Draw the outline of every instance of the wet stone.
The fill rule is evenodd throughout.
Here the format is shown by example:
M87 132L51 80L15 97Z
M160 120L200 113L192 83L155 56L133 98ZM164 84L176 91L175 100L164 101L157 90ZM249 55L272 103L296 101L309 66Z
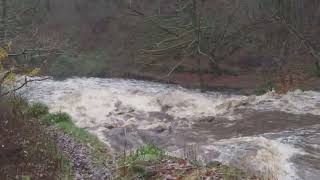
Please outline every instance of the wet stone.
M209 122L207 123L212 122L215 120L215 117L213 116L208 116L210 117L205 117L200 119L199 121L202 122Z

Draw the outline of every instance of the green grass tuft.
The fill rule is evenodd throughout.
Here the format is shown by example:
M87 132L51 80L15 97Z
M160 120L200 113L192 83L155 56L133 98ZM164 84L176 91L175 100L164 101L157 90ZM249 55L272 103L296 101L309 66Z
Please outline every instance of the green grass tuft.
M118 161L118 165L123 172L122 173L123 176L128 178L135 177L140 177L144 179L148 179L155 174L146 170L148 166L160 163L163 158L164 156L165 158L165 151L162 149L152 144L146 144L138 149L132 154L126 157L121 157L123 158Z
M67 122L72 124L71 118L68 114L60 112L52 114L48 114L44 116L41 118L42 122L46 123L44 124L50 124L48 125L55 124L63 122Z
M135 153L134 153L129 156L124 158L122 161L123 164L128 165L133 164L137 161L138 161L157 162L161 160L161 158L165 155L165 151L162 149L152 144L147 144L143 146L135 151Z
M30 105L27 111L27 116L33 118L38 118L43 116L49 113L49 109L45 104L39 103L35 103L31 105Z

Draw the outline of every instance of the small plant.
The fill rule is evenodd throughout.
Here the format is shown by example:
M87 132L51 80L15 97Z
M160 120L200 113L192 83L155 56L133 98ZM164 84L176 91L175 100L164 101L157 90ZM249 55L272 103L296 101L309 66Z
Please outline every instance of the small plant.
M130 165L138 161L155 162L156 162L160 161L163 156L165 155L165 151L156 146L152 144L147 144L136 150L136 152L127 157L124 157L124 159L122 159L121 163L125 165Z
M238 69L223 69L224 74L226 75L235 76L239 76L240 74L240 70Z
M63 122L71 122L71 118L67 113L57 112L59 113L49 114L48 114L41 119L44 123L49 124L55 124Z
M255 94L257 95L261 95L265 94L270 91L275 90L275 86L272 82L268 82L264 84L257 87L254 91Z
M27 113L28 117L37 118L38 118L47 114L48 114L49 110L49 109L45 104L39 103L35 103L31 105L28 109Z
M31 177L29 176L22 176L21 179L24 180L31 180Z
M152 176L152 172L150 175L150 172L146 171L146 167L147 167L151 164L158 164L162 160L165 155L165 151L162 149L152 144L146 144L140 148L135 151L136 152L132 154L127 157L126 156L124 157L118 162L121 170L123 171L122 175L128 177L135 176L137 175L146 179L148 179L148 177Z
M154 161L152 162L159 161L165 154L164 150L152 144L146 144L137 150L135 154L136 159L142 160L145 161Z
M302 91L302 92L306 91L305 87L303 85L299 85L298 84L297 89Z

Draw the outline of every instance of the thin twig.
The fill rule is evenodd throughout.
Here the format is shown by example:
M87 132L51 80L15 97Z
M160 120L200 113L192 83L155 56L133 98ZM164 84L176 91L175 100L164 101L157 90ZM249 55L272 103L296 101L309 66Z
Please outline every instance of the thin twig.
M1 94L0 97L2 97L15 92L21 89L29 83L34 82L42 81L50 79L50 77L48 77L37 79L32 79L28 80L27 77L28 76L25 76L25 80L24 83L23 83L19 86L11 90L9 90L6 92Z
M184 57L184 59L180 61L176 64L175 65L169 72L169 73L162 77L160 78L163 79L164 79L171 76L172 73L186 60Z
M169 34L176 35L174 36L178 36L180 35L176 33L165 27L164 27L158 23L156 22L151 18L150 21L154 24L160 29L168 33ZM128 9L132 11L138 15L142 17L145 17L145 14L137 10L130 7Z

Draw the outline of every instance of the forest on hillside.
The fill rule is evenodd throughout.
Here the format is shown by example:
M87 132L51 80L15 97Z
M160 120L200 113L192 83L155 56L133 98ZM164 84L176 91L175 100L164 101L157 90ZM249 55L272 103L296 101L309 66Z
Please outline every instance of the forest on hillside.
M128 77L166 81L193 86L225 86L219 79L226 79L226 86L236 87L227 76L239 76L239 80L244 82L253 81L258 84L279 83L278 74L283 79L288 79L288 75L293 76L297 84L319 73L319 19L320 10L318 1L314 0L298 1L259 0L231 1L170 1L162 0L146 1L76 0L65 1L61 0L48 0L42 1L34 0L16 1L4 1L2 2L1 33L1 39L3 45L9 42L12 46L8 52L11 62L7 61L8 65L30 65L41 69L41 73L61 78L73 76ZM254 85L242 86L252 89ZM310 82L306 87L312 86Z

